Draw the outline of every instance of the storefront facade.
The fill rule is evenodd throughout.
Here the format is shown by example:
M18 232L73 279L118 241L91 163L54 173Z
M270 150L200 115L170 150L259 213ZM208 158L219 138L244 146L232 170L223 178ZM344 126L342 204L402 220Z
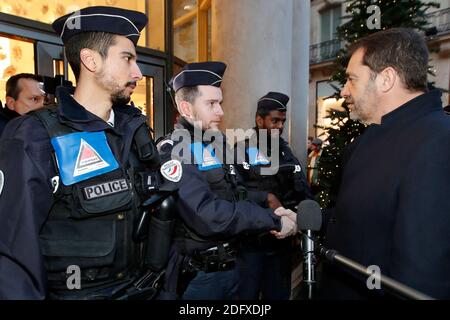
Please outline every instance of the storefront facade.
M76 85L75 79L65 57L62 43L51 27L51 23L58 17L86 6L97 5L110 6L136 10L147 14L149 18L148 26L143 30L137 49L139 66L144 77L132 97L132 101L148 118L149 124L154 128L156 137L164 135L173 128L175 113L167 88L167 84L173 72L178 70L187 62L208 59L208 23L211 1L181 0L93 0L85 1L63 0L28 0L22 1L0 0L0 100L4 100L6 80L16 73L32 73L48 77L60 76ZM203 25L193 31L192 26ZM174 34L176 38L174 47Z

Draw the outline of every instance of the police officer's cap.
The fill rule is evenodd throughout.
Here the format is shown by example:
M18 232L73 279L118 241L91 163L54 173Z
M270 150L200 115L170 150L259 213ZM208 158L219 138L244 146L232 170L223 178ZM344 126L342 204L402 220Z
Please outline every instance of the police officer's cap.
M85 32L102 32L125 36L133 42L136 47L142 29L146 26L148 19L146 15L140 12L118 8L102 6L91 6L63 16L54 21L52 26L55 31L61 38L64 44L74 35Z
M201 85L204 85L220 87L222 82L224 73L227 67L225 63L219 62L203 62L199 63L191 63L186 65L182 70L182 71L172 78L169 83L175 92L184 87L193 87Z
M258 104L258 110L262 109L268 111L281 111L286 112L287 108L287 104L289 101L289 97L286 95L282 93L276 92L269 92L268 94L259 99Z

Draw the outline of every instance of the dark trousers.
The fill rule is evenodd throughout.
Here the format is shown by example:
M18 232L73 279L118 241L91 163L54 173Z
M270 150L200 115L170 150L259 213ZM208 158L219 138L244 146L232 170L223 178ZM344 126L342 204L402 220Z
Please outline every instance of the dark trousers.
M199 271L193 280L189 284L183 295L182 300L235 300L237 295L238 278L236 269L231 269L233 270L216 272L206 273Z
M238 296L239 300L257 300L260 298L266 300L289 300L291 293L291 283L292 261L291 254L284 250L271 252L267 251L257 250L253 251L244 249L239 253L236 263L239 277Z

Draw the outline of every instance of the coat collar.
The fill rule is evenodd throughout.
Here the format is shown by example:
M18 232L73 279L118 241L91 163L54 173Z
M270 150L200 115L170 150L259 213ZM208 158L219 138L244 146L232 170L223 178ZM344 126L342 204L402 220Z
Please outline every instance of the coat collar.
M416 118L424 115L431 112L441 110L443 113L441 97L442 94L440 90L434 90L423 94L407 102L393 111L383 116L381 120L381 126L389 125L394 123L403 122L409 122Z
M20 114L12 110L11 110L6 106L2 108L0 108L0 116L4 117L8 121L16 117L19 117L20 115Z
M59 87L56 91L56 95L58 103L58 109L57 107L58 116L61 122L77 130L89 132L111 130L119 133L122 129L133 117L141 115L139 109L126 105L114 105L113 108L115 115L115 123L114 128L102 119L87 110L74 99L65 88Z

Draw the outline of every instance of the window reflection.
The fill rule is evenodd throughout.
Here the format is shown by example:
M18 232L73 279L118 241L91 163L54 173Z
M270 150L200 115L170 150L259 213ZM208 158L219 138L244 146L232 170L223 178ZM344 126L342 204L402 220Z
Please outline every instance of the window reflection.
M137 86L131 98L132 103L133 102L134 106L141 110L142 113L147 116L148 124L154 129L154 82L152 77L145 76L142 80L137 83Z
M210 60L212 56L211 39L211 0L173 0L173 19L174 41L174 55L187 62L201 61Z
M196 18L184 24L182 27L174 28L174 55L185 61L189 63L197 60L197 23Z
M197 30L197 9L198 5L197 0L173 0L174 36L174 55L187 62L193 62L197 60L197 43L198 39Z
M35 73L34 52L34 43L20 40L12 39L5 37L0 37L0 100L4 101L6 90L5 92L6 81L12 76L19 73Z
M165 51L165 45L164 39L165 35L164 29L165 23L164 6L165 0L90 0L86 1L72 0L0 0L0 12L18 16L45 23L50 24L59 17L87 6L109 6L139 11L147 14L149 18L149 25L142 31L142 35L138 43L139 46L149 47L156 50Z
M197 8L197 0L173 0L172 4L173 8L173 15L174 19L177 19L194 10Z

